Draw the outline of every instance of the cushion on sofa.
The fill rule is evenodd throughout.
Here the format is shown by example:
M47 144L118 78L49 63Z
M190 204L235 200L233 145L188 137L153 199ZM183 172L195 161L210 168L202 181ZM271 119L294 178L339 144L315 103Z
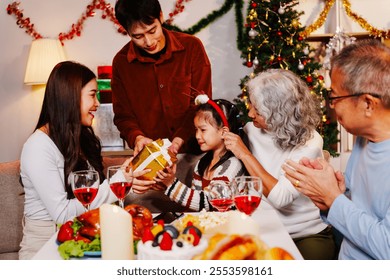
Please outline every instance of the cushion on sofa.
M20 171L20 161L12 161L14 162L0 163L0 222L0 259L18 259L19 244L20 244L22 237L22 223L24 204L24 195L23 188L19 181Z

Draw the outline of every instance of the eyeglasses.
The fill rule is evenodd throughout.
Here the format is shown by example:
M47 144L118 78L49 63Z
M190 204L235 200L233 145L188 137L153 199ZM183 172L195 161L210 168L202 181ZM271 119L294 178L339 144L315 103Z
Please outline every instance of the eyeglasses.
M340 96L331 97L328 95L327 99L330 105L334 105L334 100L337 100L345 98L354 97L358 97L363 95L366 94L370 95L376 98L381 98L381 95L374 93L355 93L355 94Z

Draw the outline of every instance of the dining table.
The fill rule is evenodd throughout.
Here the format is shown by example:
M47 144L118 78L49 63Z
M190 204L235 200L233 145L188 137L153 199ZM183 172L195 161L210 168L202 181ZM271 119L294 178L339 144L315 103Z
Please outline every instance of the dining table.
M277 212L263 197L263 199L259 206L251 216L259 226L259 238L269 247L278 247L282 248L291 254L295 260L303 260L303 258L279 217ZM62 260L62 259L58 251L57 234L56 232L33 257L34 260ZM85 256L77 259L94 259L98 260L101 258L93 256L89 257Z

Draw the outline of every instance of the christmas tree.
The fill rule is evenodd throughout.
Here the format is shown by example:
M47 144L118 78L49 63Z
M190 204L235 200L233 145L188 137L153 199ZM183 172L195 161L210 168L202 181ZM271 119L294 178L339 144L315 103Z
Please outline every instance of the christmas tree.
M270 68L280 68L292 71L302 78L306 82L310 89L312 94L317 96L322 116L322 121L317 130L322 136L324 140L324 150L328 150L332 156L336 156L335 144L338 142L338 137L337 123L330 121L327 110L325 100L327 93L324 82L324 77L318 73L322 66L319 62L314 61L313 56L315 50L307 43L301 34L305 29L300 23L299 19L303 12L298 12L295 8L299 1L281 0L251 0L249 4L245 27L244 39L240 46L245 65L254 70L251 74L243 78L240 85L243 92L234 100L242 113L243 122L249 121L247 114L247 95L245 87L245 82L257 73Z

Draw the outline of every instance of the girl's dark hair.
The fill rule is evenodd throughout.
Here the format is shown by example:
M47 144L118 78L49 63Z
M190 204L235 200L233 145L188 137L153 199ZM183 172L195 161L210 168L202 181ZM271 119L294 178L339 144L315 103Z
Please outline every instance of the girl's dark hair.
M147 25L151 25L155 19L160 19L160 15L162 11L160 4L158 0L118 0L115 5L115 15L118 21L127 32L135 22L141 22Z
M90 69L83 65L75 62L65 61L57 64L53 69L50 75L47 83L41 112L35 130L47 124L49 125L49 135L64 157L64 175L65 189L68 195L68 199L75 198L68 181L69 174L73 171L84 169L88 169L88 165L87 160L99 173L102 182L105 178L103 171L103 166L100 141L91 127L81 126L81 114L80 110L81 96L81 91L84 86L97 77Z
M217 99L213 100L221 109L226 117L228 122L230 131L241 136L242 130L242 124L239 117L239 111L235 105L228 101L223 99ZM211 117L208 121L212 124L214 124L219 128L223 128L223 122L221 117L211 104L206 103L198 106L196 113L201 112L211 112ZM213 156L214 151L208 151L200 160L198 166L199 175L203 176L206 169L211 163ZM215 170L219 166L223 164L226 160L233 156L233 154L231 151L227 151L214 166L211 167L210 170Z

